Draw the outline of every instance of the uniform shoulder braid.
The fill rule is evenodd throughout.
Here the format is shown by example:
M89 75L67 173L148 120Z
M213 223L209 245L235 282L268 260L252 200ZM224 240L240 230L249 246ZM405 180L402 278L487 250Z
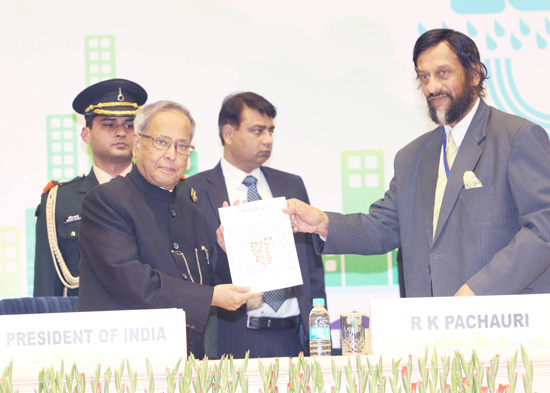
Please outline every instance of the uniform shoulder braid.
M46 199L45 208L46 230L47 238L49 245L53 263L57 274L64 287L63 293L66 297L68 289L75 289L79 287L79 276L73 276L66 263L59 247L57 226L55 216L58 191L60 186L64 184L73 183L86 177L82 175L68 182L59 183L61 182L50 181L44 190Z

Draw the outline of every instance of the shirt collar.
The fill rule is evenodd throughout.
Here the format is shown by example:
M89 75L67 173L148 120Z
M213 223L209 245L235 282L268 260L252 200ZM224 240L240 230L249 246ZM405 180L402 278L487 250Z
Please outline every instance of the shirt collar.
M99 184L103 184L108 182L113 179L113 176L101 169L93 163L93 171L97 179ZM131 163L118 175L122 176L126 176L132 169L133 164Z
M452 135L457 147L461 147L460 146L469 127L478 108L481 99L477 96L476 102L473 107L464 118L457 123L454 127L448 126L450 125L445 125L445 131L447 134L452 130Z
M243 171L231 164L224 158L222 157L220 162L227 187L230 188L235 189L241 185L246 176L250 175L255 176L259 183L265 180L263 174L260 168L257 168L252 171L253 172L247 173Z

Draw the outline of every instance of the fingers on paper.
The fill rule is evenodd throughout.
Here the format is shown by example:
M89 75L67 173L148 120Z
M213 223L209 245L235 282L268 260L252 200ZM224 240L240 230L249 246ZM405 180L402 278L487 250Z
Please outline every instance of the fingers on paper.
M220 247L225 251L226 251L225 242L223 234L224 230L223 225L220 225L216 231L216 235L217 241Z

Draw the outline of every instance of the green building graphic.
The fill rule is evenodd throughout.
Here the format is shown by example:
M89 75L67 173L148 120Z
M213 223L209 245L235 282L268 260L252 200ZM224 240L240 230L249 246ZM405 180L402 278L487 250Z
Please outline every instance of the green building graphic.
M78 147L77 145L78 141L77 127L74 115L47 115L46 124L47 141L46 146L47 150L48 178L58 180L69 180L75 177L78 173L78 159L77 155Z
M341 152L342 197L343 205L342 210L344 214L363 212L367 214L370 204L384 196L385 188L384 159L382 150L369 151L363 150L361 151L345 151ZM323 256L325 271L325 282L327 286L391 285L398 283L397 271L394 252L388 254L368 256L352 255L331 255Z
M20 294L24 271L25 266L21 264L21 249L19 228L14 226L15 227L0 227L0 298L5 297L13 297L14 294Z
M107 79L111 79L116 77L116 72L115 39L114 35L91 35L85 37L85 64L86 86L88 86Z
M198 157L197 152L196 150L191 153L191 154L188 159L188 163L187 168L185 172L185 177L188 177L198 173Z
M26 293L29 297L33 295L34 285L34 268L35 246L35 208L30 208L25 210L25 228L26 234L25 238L27 247L26 248L26 264L27 278Z

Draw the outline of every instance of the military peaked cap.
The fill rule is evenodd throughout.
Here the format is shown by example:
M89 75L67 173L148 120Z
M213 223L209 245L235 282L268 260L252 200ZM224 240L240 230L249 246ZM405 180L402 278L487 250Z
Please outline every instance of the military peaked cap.
M104 116L134 116L147 99L147 92L138 84L128 80L122 79L111 79L102 81L90 86L81 92L73 101L73 109L80 114L93 116L97 115Z

